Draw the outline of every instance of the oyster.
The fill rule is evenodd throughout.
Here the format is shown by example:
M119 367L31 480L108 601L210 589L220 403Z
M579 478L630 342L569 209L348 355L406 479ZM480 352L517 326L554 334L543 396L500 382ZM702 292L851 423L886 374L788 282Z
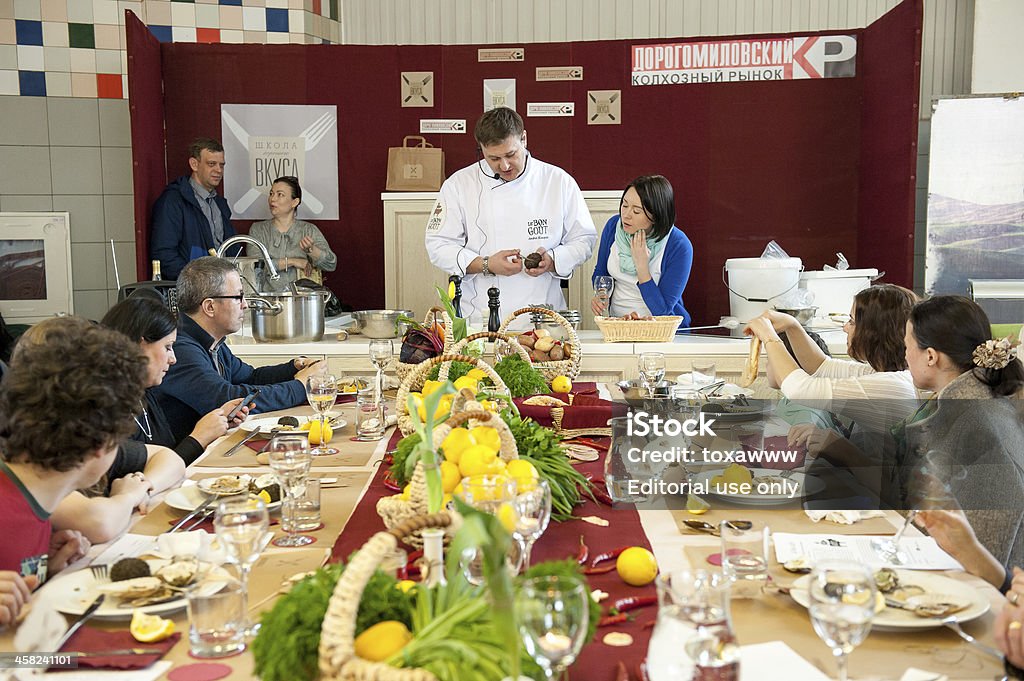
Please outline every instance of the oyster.
M194 562L190 561L179 561L170 563L156 570L155 575L166 584L178 588L184 587L192 583L196 577L196 568Z
M809 560L805 557L799 557L785 562L783 565L784 569L791 573L802 574L810 573L812 570L812 566Z
M878 590L883 593L892 593L899 585L899 579L897 574L892 568L882 568L875 573L875 579Z
M926 593L908 598L906 602L907 606L913 609L914 614L923 617L945 617L965 609L970 606L970 602L954 595L931 593Z
M122 600L145 597L163 590L167 586L160 578L149 576L151 577L141 577L100 585L96 588L101 592Z

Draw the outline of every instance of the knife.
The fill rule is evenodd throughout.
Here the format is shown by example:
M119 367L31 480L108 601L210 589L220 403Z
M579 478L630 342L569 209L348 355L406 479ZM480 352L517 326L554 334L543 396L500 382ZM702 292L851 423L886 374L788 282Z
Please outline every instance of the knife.
M133 655L162 655L166 652L160 648L128 648L124 649L85 652L69 651L61 652L60 655L69 655L81 658L86 657L111 657Z
M167 532L172 534L191 520L204 511L217 500L217 497L211 497L205 501L184 517Z
M248 442L260 434L260 429L256 429L233 447L223 454L223 458L227 458L232 456Z
M52 649L58 651L78 630L85 622L91 618L104 602L105 598L105 594L100 594L75 622L70 627Z

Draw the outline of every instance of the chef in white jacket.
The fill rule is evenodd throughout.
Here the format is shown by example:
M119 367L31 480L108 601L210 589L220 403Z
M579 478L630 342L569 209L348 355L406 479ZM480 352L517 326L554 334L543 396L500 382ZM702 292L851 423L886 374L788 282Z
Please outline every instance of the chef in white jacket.
M510 108L500 107L486 112L477 122L474 133L483 158L455 173L444 182L426 227L425 246L432 263L447 273L463 275L461 311L466 318L480 317L485 323L488 315L487 290L493 286L499 288L502 320L519 308L547 302L557 310L566 307L559 280L568 279L575 268L589 259L596 242L596 229L577 183L567 172L529 155L522 118ZM542 256L537 267L527 269L527 257L536 252ZM524 314L512 328L522 328L530 321Z

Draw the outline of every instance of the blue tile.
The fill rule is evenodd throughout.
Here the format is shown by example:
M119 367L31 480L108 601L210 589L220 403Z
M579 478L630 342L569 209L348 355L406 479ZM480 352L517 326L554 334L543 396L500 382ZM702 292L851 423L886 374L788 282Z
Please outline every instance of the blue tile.
M46 96L45 76L44 72L32 71L19 71L20 94L24 96Z
M219 0L219 5L234 6L242 6L242 0Z
M161 42L173 42L172 35L172 31L170 26L150 25L149 28L150 32Z
M288 10L276 8L266 8L266 30L269 32L288 32L289 28L288 14Z
M42 46L43 44L41 21L16 19L16 40L18 45L33 45Z

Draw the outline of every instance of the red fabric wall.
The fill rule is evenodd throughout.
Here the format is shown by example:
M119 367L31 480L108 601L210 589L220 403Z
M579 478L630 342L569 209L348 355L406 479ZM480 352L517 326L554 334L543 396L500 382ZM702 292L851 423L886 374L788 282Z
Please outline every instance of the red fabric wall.
M694 269L684 298L697 323L728 313L728 297L720 275L726 257L757 256L771 238L812 269L834 260L834 252L843 251L855 266L873 266L884 261L891 281L910 282L911 258L897 263L905 243L895 229L861 239L858 198L862 180L862 152L892 145L904 148L916 138L916 126L901 125L898 140L873 140L892 131L864 127L862 110L866 108L865 44L860 31L843 31L859 37L857 78L779 82L631 87L629 46L649 41L611 41L527 44L525 62L477 63L475 46L298 46L162 44L164 99L147 101L149 107L165 107L168 172L160 183L186 172L186 143L196 135L220 135L220 103L335 104L339 108L340 220L317 222L340 256L338 271L328 276L328 284L357 309L383 306L383 210L379 195L384 189L387 147L400 144L403 135L417 133L419 118L466 118L470 129L481 111L483 78L517 78L517 108L524 113L527 102L574 101L578 110L575 118L526 118L530 149L537 157L567 169L584 189L619 189L637 174L662 173L672 181L677 193L678 224L694 241ZM899 229L913 230L913 161L911 157L875 180L874 191L883 185L891 213L905 216ZM592 89L622 89L623 125L587 126L585 93ZM399 107L399 75L402 70L435 72L435 108ZM917 78L914 64L892 60L892 44L914 42L913 27L896 20L877 32L876 48L888 53L886 68L900 73L902 81ZM432 135L427 140L445 150L448 173L476 160L472 133L464 135ZM535 82L535 66L579 65L585 67L583 82ZM885 100L869 110L880 113L916 102L917 90L896 92L874 87L870 91Z

